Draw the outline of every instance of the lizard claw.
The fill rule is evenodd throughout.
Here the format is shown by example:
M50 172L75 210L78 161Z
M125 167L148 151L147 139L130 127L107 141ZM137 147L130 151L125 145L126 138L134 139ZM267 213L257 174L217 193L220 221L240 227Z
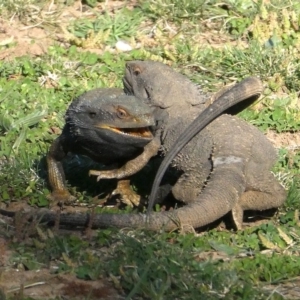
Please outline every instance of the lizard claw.
M89 170L89 176L98 176L98 178L101 174L101 171L95 170Z
M99 182L101 178L105 178L102 173L104 171L90 170L89 172L89 176L97 176L97 182Z
M90 170L89 172L89 176L97 176L97 181L99 181L101 179L113 179L118 178L118 170L108 170L104 171L94 170Z
M100 179L105 178L102 173L103 171L94 170L90 170L89 172L89 176L97 176L97 179L96 179L98 183L100 180Z
M47 199L50 200L50 207L63 206L64 204L68 204L73 203L76 199L76 197L72 196L69 192L68 190L53 190L52 193L47 196Z
M131 207L138 206L139 206L141 198L138 194L131 189L129 180L119 180L116 188L111 194L112 196L116 195L120 195L121 201L123 203Z

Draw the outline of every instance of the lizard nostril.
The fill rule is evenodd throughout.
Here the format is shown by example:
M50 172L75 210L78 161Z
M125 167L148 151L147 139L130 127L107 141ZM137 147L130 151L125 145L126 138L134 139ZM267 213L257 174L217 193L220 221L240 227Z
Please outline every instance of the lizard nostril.
M147 99L148 100L150 101L151 100L151 96L148 90L146 88L145 91Z

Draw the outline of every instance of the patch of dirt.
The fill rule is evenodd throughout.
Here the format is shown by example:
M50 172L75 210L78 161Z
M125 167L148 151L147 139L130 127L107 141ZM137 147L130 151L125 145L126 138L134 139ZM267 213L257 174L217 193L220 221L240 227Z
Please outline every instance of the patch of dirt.
M0 17L0 60L10 60L14 58L26 55L37 56L44 54L51 45L56 44L68 45L75 38L67 31L67 26L74 20L81 18L95 19L100 14L109 12L113 14L117 10L125 6L123 1L111 1L99 2L97 6L92 9L87 6L83 5L81 1L75 1L73 5L60 7L52 2L42 7L33 6L28 8L28 13L22 18L22 22L15 16L9 20ZM130 45L134 48L145 47L153 47L163 43L168 49L168 39L171 39L178 34L178 27L159 21L156 25L148 22L141 23L141 31L149 32L148 34L140 35L136 42L132 41L134 45ZM212 29L196 35L193 38L197 44L208 44L215 48L223 47L225 44L234 46L238 44L245 47L245 43L241 41L237 42L218 31ZM100 55L104 50L92 47L84 48L78 50L93 52ZM126 2L126 8L131 9L137 5L137 1L133 0ZM106 46L105 50L114 51L116 50ZM210 25L208 20L206 25L209 30ZM156 27L161 27L159 31Z
M23 25L18 22L10 22L2 19L0 22L0 45L4 46L12 44L10 47L0 51L0 60L7 59L5 60L10 60L16 57L27 55L36 56L44 54L53 41L49 37L46 32L42 29L34 27L35 28L27 28Z
M73 36L67 31L67 26L73 21L83 17L91 19L96 18L99 13L112 12L125 6L123 1L107 1L104 3L98 3L97 7L92 9L83 5L81 1L75 1L73 5L60 7L52 2L42 7L33 6L29 6L27 16L22 18L22 22L15 16L9 20L0 17L0 60L10 60L14 58L26 55L37 56L44 54L50 46L56 43L66 45ZM126 7L130 9L136 5L136 1L129 1ZM84 49L93 52L99 53L100 49Z
M82 280L77 278L73 275L61 275L51 274L48 269L43 269L36 271L28 271L13 269L0 270L1 277L0 288L7 296L23 299L23 297L30 297L33 299L57 299L57 297L63 297L63 299L72 299L76 300L87 299L104 299L102 300L124 299L113 286L112 283L105 279L89 281Z
M266 285L263 289L269 292L269 293L273 293L275 292L282 296L284 300L285 299L300 299L300 277L297 277L290 280L285 280L287 281L283 283L278 285Z
M295 150L300 149L300 133L298 132L293 132L295 133L289 132L278 133L276 132L271 130L267 130L266 136L272 143L276 148L285 148L289 150Z
M4 295L13 299L23 299L23 297L29 297L40 300L47 299L75 299L73 300L89 299L93 300L100 299L106 300L115 299L124 299L122 290L115 287L119 284L117 278L101 278L94 280L84 280L76 278L74 274L55 274L57 267L57 261L52 261L48 268L44 268L39 270L25 270L22 264L16 266L11 260L15 252L9 248L9 244L12 240L17 241L18 237L21 233L17 233L19 227L13 219L0 215L0 299L5 299ZM85 233L78 230L59 229L58 235L69 235L71 231L72 234L82 238L84 236L92 235L93 233L85 231ZM25 236L25 234L29 229L25 225L20 229ZM25 242L30 242L24 235L21 239ZM19 209L29 207L25 205L19 207ZM32 229L36 232L36 223Z
M28 7L28 14L20 20L16 17L6 20L3 18L0 19L0 46L6 46L7 48L0 50L0 60L10 60L16 57L25 56L23 55L38 56L44 54L50 46L55 43L64 43L68 38L61 39L67 34L63 29L72 21L83 16L83 14L87 15L91 14L89 12L83 13L83 9L81 1L75 1L72 6L65 6L61 8L52 3L40 8L36 6Z
M1 237L0 238L0 271L1 269L1 267L9 265L9 259L12 253L9 248L8 246L8 242L5 238ZM1 218L0 220L1 222ZM1 271L0 272L1 275ZM1 296L0 298L1 300Z

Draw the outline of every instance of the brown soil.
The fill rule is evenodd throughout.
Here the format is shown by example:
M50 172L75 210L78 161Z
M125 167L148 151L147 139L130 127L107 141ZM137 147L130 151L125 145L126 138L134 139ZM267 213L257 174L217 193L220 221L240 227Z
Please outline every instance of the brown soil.
M300 133L298 132L293 132L295 133L289 132L277 133L273 131L269 130L266 134L267 138L271 141L276 148L286 148L289 150L295 150L300 149Z
M72 299L76 300L89 299L112 299L110 300L124 299L112 285L112 283L105 279L89 281L79 279L72 275L61 275L51 274L48 269L41 269L37 271L23 271L21 270L9 268L1 273L1 281L0 286L6 294L14 299L23 299L23 297L30 297L34 299L57 299L58 295L64 299Z
M27 28L21 24L17 21L11 22L2 19L0 22L0 45L9 45L14 44L14 46L0 51L0 60L6 59L10 60L16 57L27 55L33 56L37 56L45 53L48 47L53 41L49 38L47 34L43 29L39 28Z
M3 293L11 299L23 299L23 297L30 297L33 299L57 299L57 297L63 297L60 299L123 299L122 293L116 289L110 279L101 279L90 281L82 280L77 278L73 275L62 275L52 274L51 269L41 269L37 271L25 270L21 266L19 267L11 264L10 259L13 253L9 247L9 238L4 238L1 234L0 239L0 299L4 299ZM35 12L40 16L45 16L44 21L38 22L32 22L29 17L21 21L14 17L10 19L6 19L0 16L0 60L11 60L17 57L27 55L32 57L41 55L45 53L49 47L55 43L62 44L67 44L68 39L60 28L67 26L68 22L83 15L92 15L89 11L84 12L81 1L76 1L71 7L67 7L60 11L60 18L50 26L46 26L47 16L57 13L57 8L53 5L48 7L44 7L43 11ZM6 234L13 231L13 222L8 218L1 216L0 222L9 228ZM120 1L109 1L110 3L106 9L112 10L124 4ZM99 11L103 9L99 2Z

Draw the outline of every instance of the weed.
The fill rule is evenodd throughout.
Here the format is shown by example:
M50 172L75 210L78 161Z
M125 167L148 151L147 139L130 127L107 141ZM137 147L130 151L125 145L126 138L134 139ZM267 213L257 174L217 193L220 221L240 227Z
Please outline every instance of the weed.
M53 6L52 2L45 1L29 0L3 0L0 4L0 12L1 16L5 16L11 20L16 19L20 21L24 24L30 26L38 27L42 25L45 26L53 26L57 24L57 21L60 16L62 11L62 5Z
M1 13L8 12L15 15L19 17L25 16L28 12L28 9L30 9L30 6L35 4L39 1L33 0L24 0L26 1L20 0L15 1L13 0L3 0L0 6L0 11Z
M160 18L164 18L167 20L172 22L177 21L177 22L183 19L190 19L194 21L200 18L203 14L204 5L206 1L188 0L181 1L179 0L172 1L168 0L152 0L147 2L143 1L140 1L144 12L150 17L155 19Z
M107 45L113 46L118 40L123 39L131 39L136 36L138 27L143 19L142 14L138 11L131 11L125 8L118 11L115 15L111 16L110 14L106 13L103 15L98 15L97 20L82 19L76 20L72 26L69 26L69 31L71 32L70 41L74 44L83 48L103 48Z
M299 109L292 109L288 107L281 107L263 108L258 112L251 110L245 110L240 114L243 118L265 131L268 129L272 129L278 132L291 131L296 131L300 129L300 124L296 121L299 117Z
M270 46L277 46L278 44L282 44L286 46L290 46L299 47L299 23L298 16L300 9L299 3L295 1L274 1L270 2L264 1L257 2L253 1L227 1L231 4L228 8L229 14L226 24L227 29L230 33L238 36L245 35L266 44Z

